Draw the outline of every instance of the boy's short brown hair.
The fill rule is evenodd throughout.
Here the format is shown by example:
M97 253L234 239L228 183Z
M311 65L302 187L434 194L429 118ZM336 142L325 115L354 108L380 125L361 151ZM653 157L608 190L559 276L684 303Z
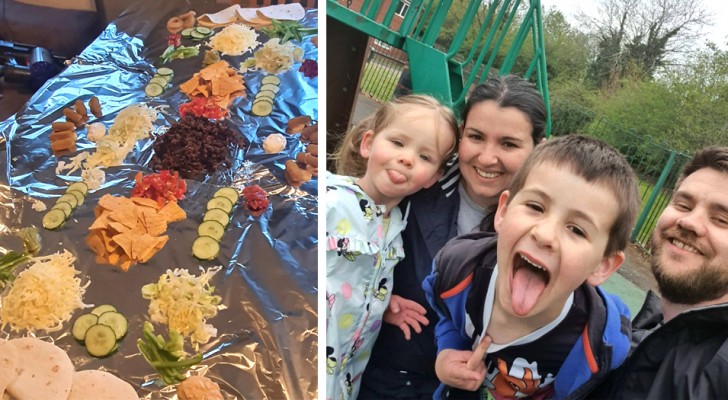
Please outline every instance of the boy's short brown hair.
M608 144L598 139L581 135L568 135L549 140L536 146L523 165L511 181L509 201L522 189L528 176L532 170L546 163L551 163L556 166L569 168L572 172L590 182L595 182L608 187L619 201L618 214L610 230L608 242L605 251L605 256L624 250L629 241L631 230L635 221L640 205L636 176L627 161L618 151Z

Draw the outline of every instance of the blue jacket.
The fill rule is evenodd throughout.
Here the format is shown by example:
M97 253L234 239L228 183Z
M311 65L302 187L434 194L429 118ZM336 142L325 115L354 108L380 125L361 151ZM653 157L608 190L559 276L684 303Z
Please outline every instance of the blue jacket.
M466 303L481 307L485 299L485 290L470 291L474 282L488 281L496 263L496 237L494 233L480 232L460 236L449 242L436 257L433 273L422 283L428 300L438 312L440 319L435 330L439 349L450 348L465 350L472 349L473 340L466 330ZM589 312L584 332L573 345L554 381L555 399L582 399L612 371L624 362L630 347L630 325L629 312L625 304L616 296L605 293L599 288L585 284L578 288L584 294ZM476 325L474 331L477 335L482 329L481 313L471 319ZM434 398L441 398L445 388L442 384ZM449 290L448 297L444 299L440 295Z
M459 175L458 165L455 164L436 185L411 195L400 204L404 210L408 202L410 207L406 227L402 234L405 257L394 269L394 284L393 293L417 302L427 310L426 316L430 322L429 326L424 326L420 335L412 331L412 338L408 342L399 328L385 323L382 327L363 376L359 399L406 398L418 398L432 399L432 394L439 384L434 368L437 351L434 335L434 327L437 320L437 315L427 302L422 286L422 281L430 274L434 257L446 242L457 235L457 220L460 198L458 191Z

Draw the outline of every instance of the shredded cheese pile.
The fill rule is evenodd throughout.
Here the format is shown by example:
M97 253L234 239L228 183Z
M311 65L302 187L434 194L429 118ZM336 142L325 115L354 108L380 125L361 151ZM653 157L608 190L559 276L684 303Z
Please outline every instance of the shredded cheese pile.
M266 42L263 47L255 52L253 57L241 63L241 72L245 72L249 69L261 69L271 74L278 74L290 70L295 62L301 62L303 53L302 49L294 45L290 42L280 44L280 39L274 38Z
M74 310L78 308L86 307L82 300L90 281L82 286L80 278L75 276L81 273L74 268L75 257L65 249L64 252L42 257L33 258L29 267L20 273L11 285L9 291L1 298L0 318L3 330L8 323L13 331L27 330L31 331L42 330L49 332L60 330L64 322L70 319Z
M205 323L207 318L214 317L217 313L217 307L222 297L213 295L214 286L210 286L209 282L212 278L222 267L215 267L203 272L199 277L193 276L185 269L167 270L165 274L161 275L157 283L145 285L142 289L143 297L150 300L149 311L152 321L164 324L186 337L190 337L192 342L204 344L212 337L217 335L217 329L211 325Z
M208 45L214 50L216 50L223 54L232 55L241 55L247 51L251 50L261 43L257 41L258 34L252 29L244 25L238 24L233 24L224 28L219 32L210 38Z

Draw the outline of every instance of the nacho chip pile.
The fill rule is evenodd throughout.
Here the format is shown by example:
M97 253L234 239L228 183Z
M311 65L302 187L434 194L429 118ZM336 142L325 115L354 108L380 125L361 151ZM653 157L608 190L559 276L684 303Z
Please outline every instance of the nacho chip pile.
M143 263L148 261L168 241L169 237L165 235L168 223L178 221L186 218L185 212L173 200L162 207L154 200L136 197L131 198L115 197L107 194L100 199L98 205L95 209L96 221L89 227L90 233L85 241L96 254L96 262L102 264L111 264L117 266L124 271L128 270L132 264L138 262Z
M208 103L214 104L222 109L226 110L234 99L245 95L245 87L243 79L241 75L225 61L221 60L202 69L199 73L195 73L192 78L180 86L180 90L186 94L191 99L197 96L203 96L208 99Z

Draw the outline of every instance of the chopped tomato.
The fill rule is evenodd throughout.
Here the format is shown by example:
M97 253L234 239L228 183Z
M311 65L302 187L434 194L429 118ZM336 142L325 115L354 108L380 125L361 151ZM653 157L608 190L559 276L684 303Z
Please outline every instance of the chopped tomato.
M152 199L156 201L161 205L165 205L168 201L175 201L183 199L187 188L186 180L179 178L179 173L175 171L171 172L168 170L163 170L157 173L144 176L140 171L135 177L136 184L131 193L131 197L143 197Z
M243 194L245 201L246 206L253 216L260 216L269 205L269 201L267 197L267 193L260 186L256 185L252 185L244 188L243 190Z
M186 116L188 113L199 117L203 117L214 120L218 120L223 119L227 116L228 112L226 109L222 109L213 102L202 96L194 96L190 102L185 103L180 106L180 113L182 117Z

